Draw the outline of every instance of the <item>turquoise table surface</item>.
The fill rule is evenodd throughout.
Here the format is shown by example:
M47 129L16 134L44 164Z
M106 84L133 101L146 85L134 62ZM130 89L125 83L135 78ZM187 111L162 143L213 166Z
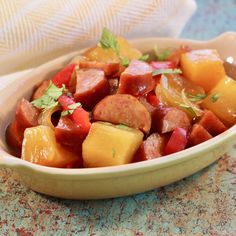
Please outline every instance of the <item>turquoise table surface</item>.
M231 153L227 153L217 162L194 175L168 186L148 192L128 197L114 199L94 201L74 201L57 199L38 194L25 187L19 182L15 173L7 169L0 169L0 235L18 235L22 236L35 235L132 235L140 236L145 235L189 235L236 236L236 139L235 145ZM208 39L216 36L226 31L236 31L236 0L198 0L198 10L188 23L180 37L200 39Z

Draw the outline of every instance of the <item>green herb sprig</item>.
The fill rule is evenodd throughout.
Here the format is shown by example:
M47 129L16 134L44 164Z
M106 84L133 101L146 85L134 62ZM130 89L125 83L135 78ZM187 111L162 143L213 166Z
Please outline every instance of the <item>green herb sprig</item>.
M73 113L78 107L82 107L82 104L78 102L79 103L75 103L68 106L69 109L62 112L61 111L61 115L62 117L73 114Z
M58 103L57 99L62 95L65 90L65 85L62 86L62 88L59 88L56 86L50 81L50 83L43 96L39 97L38 99L34 100L31 102L35 107L45 109L49 109L58 105Z

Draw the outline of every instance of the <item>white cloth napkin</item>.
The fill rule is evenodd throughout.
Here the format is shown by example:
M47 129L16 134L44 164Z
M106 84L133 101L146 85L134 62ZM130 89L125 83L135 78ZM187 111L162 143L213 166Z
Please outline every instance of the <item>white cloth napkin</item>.
M0 0L0 75L34 67L56 57L64 54L90 45L99 39L104 25L116 34L131 38L155 36L166 36L177 37L196 8L195 0L95 0L11 0Z

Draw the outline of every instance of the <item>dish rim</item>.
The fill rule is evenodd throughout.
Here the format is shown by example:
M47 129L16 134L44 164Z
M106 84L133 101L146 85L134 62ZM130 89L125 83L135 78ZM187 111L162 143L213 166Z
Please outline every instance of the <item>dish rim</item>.
M130 175L134 173L140 172L144 173L145 172L163 168L177 164L191 159L197 155L200 155L214 149L236 137L236 124L223 133L217 136L210 140L204 142L200 144L176 153L164 156L151 160L139 162L116 166L103 167L70 169L71 168L61 168L49 167L36 164L23 160L12 155L7 152L0 147L0 167L2 166L12 168L14 169L25 168L39 173L53 175L59 175L64 177L67 176L78 176L87 178L89 177L94 178L96 175L96 178L104 178L112 174L112 176L121 175ZM224 39L228 37L234 37L236 40L236 32L226 32L212 39L203 41L180 38L169 38L151 37L139 39L129 40L129 42L138 44L145 41L151 41L156 40L160 42L163 41L174 41L185 42L186 44L191 43L201 45L205 43L210 44ZM85 50L87 50L87 48L81 50L70 53L67 54L45 63L36 68L26 75L26 77L33 75L36 70L40 70L40 68L50 64L56 61L60 61L64 58L71 56L77 53L81 53ZM10 84L3 89L7 89ZM18 81L20 78L17 78Z

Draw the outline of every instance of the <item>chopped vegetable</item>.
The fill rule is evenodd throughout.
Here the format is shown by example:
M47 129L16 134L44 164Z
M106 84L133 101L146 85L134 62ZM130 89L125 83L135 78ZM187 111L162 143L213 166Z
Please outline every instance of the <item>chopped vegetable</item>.
M214 104L219 98L219 94L215 94L211 96L211 100Z
M154 70L152 73L153 77L154 76L162 74L180 74L183 72L179 69L157 69L158 70Z
M183 73L183 74L187 79L200 86L203 87L206 92L209 92L225 75L224 67L223 66L223 62L220 58L216 50L204 49L200 50L193 50L189 52L182 54L181 59L181 66Z
M31 102L34 106L39 107L37 108L49 109L58 105L58 103L57 99L62 95L65 90L65 88L63 84L61 88L59 88L56 86L51 82L50 82L49 86L46 90L44 95L35 100Z
M69 164L75 163L78 159L77 155L74 154L68 151L56 142L54 131L48 126L43 126L41 125L36 127L26 129L24 134L24 138L22 148L22 159L37 164L52 167L65 167Z
M57 73L52 79L53 84L54 84L58 87L62 87L63 85L67 87L68 88L70 87L70 83L72 74L76 65L76 64L73 63L68 65L67 66Z
M169 49L165 49L161 51L158 49L157 45L155 45L154 48L154 52L156 57L158 61L166 61L169 55L170 55L170 51Z
M110 48L112 48L114 52L118 55L119 55L120 51L119 45L118 45L116 37L110 30L105 27L103 30L102 34L101 39L98 44L99 47L101 47L106 50Z
M90 131L83 144L82 150L84 163L84 167L96 167L109 166L120 165L130 163L135 153L141 144L142 143L143 133L140 131L127 127L126 128L117 126L111 124L100 122L96 122L92 124Z
M206 109L210 110L215 113L215 114L222 122L228 126L232 126L232 125L236 124L236 81L232 79L226 76L220 80L214 88L210 91L208 95L203 101L201 104L202 107Z
M149 59L149 55L147 54L142 55L139 59L139 60L143 61L147 61Z

